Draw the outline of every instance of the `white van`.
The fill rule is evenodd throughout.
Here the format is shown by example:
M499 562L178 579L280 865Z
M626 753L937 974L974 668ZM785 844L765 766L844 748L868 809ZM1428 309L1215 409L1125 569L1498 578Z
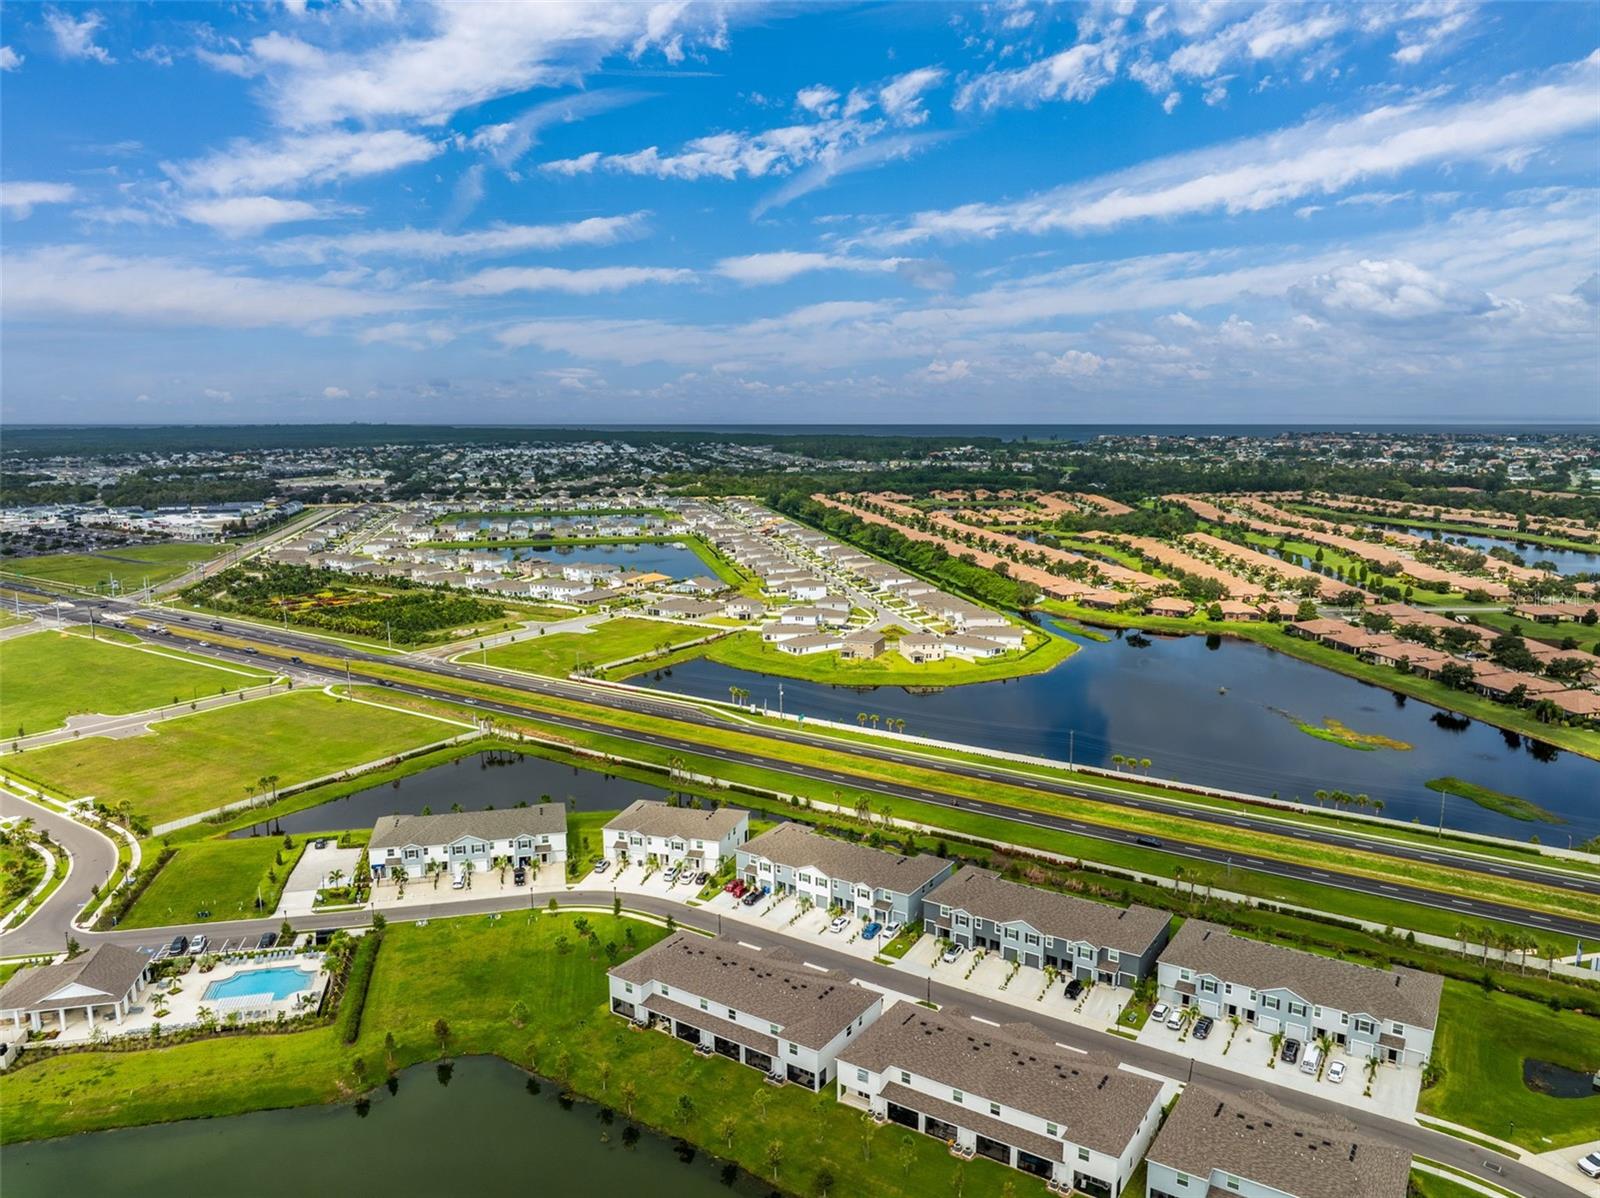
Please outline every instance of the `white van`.
M1323 1050L1318 1046L1312 1045L1307 1048L1300 1065L1301 1071L1309 1075L1316 1074L1323 1058Z

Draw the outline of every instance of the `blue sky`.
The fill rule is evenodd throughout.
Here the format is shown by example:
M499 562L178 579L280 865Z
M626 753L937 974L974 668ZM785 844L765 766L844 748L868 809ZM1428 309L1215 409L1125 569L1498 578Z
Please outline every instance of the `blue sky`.
M1529 3L707 4L26 5L0 7L1 413L11 421L994 422L1600 420L1600 5Z

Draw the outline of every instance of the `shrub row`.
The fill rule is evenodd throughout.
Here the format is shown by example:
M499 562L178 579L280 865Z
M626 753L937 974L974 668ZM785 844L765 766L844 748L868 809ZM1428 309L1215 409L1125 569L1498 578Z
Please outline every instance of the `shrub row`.
M376 959L382 940L382 932L375 930L361 937L354 953L338 1011L339 1030L344 1043L354 1043L359 1034L363 1009Z
M122 888L101 913L95 924L96 930L103 930L116 926L164 867L170 862L177 850L165 847L150 865L139 870L132 884Z

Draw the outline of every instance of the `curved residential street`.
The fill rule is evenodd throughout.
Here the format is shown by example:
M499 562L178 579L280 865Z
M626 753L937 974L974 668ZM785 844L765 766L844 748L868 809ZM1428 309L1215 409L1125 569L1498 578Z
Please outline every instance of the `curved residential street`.
M24 923L0 935L0 958L63 952L73 919L91 898L94 887L107 881L116 865L117 847L106 835L57 812L8 791L0 790L0 816L32 817L36 827L48 832L52 842L66 851L58 857L58 868L68 869L66 879ZM80 942L86 939L86 934L79 934Z

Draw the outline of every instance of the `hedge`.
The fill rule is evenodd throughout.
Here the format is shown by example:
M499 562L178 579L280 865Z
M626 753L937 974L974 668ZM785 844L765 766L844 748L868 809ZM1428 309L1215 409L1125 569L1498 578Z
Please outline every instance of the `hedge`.
M338 1013L340 1031L344 1043L354 1043L359 1036L362 1013L378 951L382 941L382 933L375 930L360 938L351 963Z

